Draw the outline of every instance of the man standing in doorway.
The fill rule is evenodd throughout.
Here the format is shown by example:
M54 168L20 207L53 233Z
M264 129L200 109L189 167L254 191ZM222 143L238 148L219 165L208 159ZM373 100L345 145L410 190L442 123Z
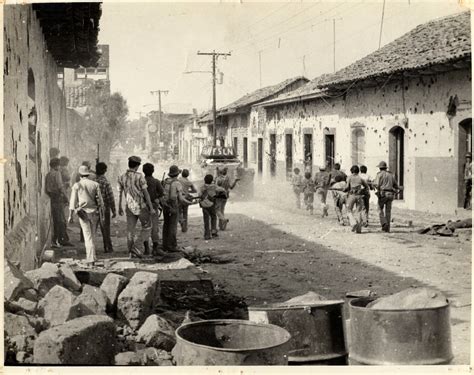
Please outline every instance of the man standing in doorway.
M381 161L377 166L380 170L377 174L373 185L377 190L379 218L380 218L380 223L384 232L390 232L391 213L392 203L395 197L395 194L400 190L394 175L387 170L387 165L385 161Z
M464 208L467 209L471 209L472 200L471 196L472 186L472 155L469 151L465 156L466 158L466 162L464 166L464 173L465 191Z
M45 177L45 190L50 199L52 222L52 247L59 248L60 245L67 246L71 246L66 231L66 222L64 210L64 205L67 201L67 197L60 171L60 159L54 157L50 162L50 167L51 169Z
M142 243L145 243L145 239L149 238L151 230L151 217L155 212L147 188L147 183L144 176L137 171L141 163L141 159L135 155L128 158L128 168L127 172L119 177L118 185L119 197L119 214L121 217L124 213L122 206L122 196L125 195L126 206L127 230L127 245L130 258L137 257L141 257L141 253L135 243L135 230L138 219L141 224L141 231ZM146 242L144 252L149 254L148 242Z
M110 228L111 220L111 213L113 218L117 217L116 216L116 210L113 191L111 186L105 175L107 171L107 166L104 162L99 162L96 166L96 172L97 178L96 180L100 187L101 192L104 203L104 215L103 222L101 222L101 230L103 239L104 249L104 253L109 253L113 252L113 248L111 238Z

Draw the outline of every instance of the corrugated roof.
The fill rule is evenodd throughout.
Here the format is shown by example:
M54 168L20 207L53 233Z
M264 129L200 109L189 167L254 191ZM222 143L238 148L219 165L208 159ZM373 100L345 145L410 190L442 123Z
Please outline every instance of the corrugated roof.
M218 110L219 115L227 113L231 113L236 111L237 109L253 105L264 100L269 97L275 95L284 90L284 89L300 80L310 81L307 78L301 76L288 79L275 85L265 87L257 90L244 96L228 105L223 107Z
M463 59L470 60L471 52L471 39L470 12L464 12L431 21L421 25L394 41L343 69L333 74L326 76L317 87L328 87L363 80L374 77L388 75L404 71L419 69Z

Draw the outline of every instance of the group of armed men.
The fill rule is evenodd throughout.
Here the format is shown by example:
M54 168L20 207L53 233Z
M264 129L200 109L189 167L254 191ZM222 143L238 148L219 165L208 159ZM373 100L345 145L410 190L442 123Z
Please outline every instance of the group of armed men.
M387 168L387 163L382 160L376 167L380 170L373 181L367 173L367 167L354 165L350 169L351 175L347 176L341 169L340 164L336 163L332 171L328 171L326 166L319 167L319 171L313 177L310 171L305 171L304 176L300 174L299 168L295 168L291 182L296 199L296 207L301 209L301 195L307 209L312 216L314 208L313 206L315 194L322 210L322 217L328 216L328 206L326 202L328 192L332 193L336 213L338 221L341 225L350 225L353 232L361 233L363 226L368 227L370 192L375 189L378 199L378 210L381 227L384 232L390 232L391 213L392 203L396 195L403 188L398 185L395 177Z
M118 212L120 216L126 215L127 229L127 247L130 258L139 258L146 256L161 258L170 253L179 252L177 245L177 227L179 222L182 232L187 232L188 222L188 205L199 203L202 209L204 225L204 238L208 240L218 236L217 223L219 219L219 230L225 230L229 221L224 213L229 191L234 188L238 178L231 184L226 168L219 170L216 178L210 174L205 176L203 186L199 189L188 179L189 171L185 169L181 170L175 164L169 168L168 177L160 181L153 177L154 165L146 162L142 168L143 174L137 171L141 164L141 157L132 156L128 158L128 170L118 177ZM86 263L92 264L96 261L95 236L97 229L101 229L105 253L113 252L110 229L111 218L115 218L117 213L113 190L106 176L107 166L104 162L97 163L95 170L91 170L91 164L86 161L79 167L73 185L69 174L67 158L53 157L50 161L50 171L46 177L46 191L51 200L52 232L52 247L71 246L67 232L67 223L73 223L73 216L77 215L81 230L81 237L86 249ZM138 220L141 224L140 242L136 239L136 227ZM163 214L162 241L160 245L160 231L159 218ZM68 206L69 216L67 222L63 213ZM125 211L122 205L125 200ZM149 242L151 236L152 249ZM143 244L143 252L139 245Z

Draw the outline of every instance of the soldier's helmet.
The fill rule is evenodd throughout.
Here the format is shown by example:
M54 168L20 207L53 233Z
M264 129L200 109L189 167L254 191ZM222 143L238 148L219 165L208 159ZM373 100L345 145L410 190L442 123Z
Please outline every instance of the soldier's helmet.
M377 166L377 168L383 169L387 169L387 163L385 161L381 161Z

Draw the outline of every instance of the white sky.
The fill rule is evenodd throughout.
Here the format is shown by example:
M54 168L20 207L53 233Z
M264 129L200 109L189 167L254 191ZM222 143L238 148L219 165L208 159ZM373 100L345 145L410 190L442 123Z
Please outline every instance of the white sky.
M304 74L310 79L333 71L333 32L332 19L336 17L336 69L342 68L372 52L378 48L383 3L374 1L358 1L336 2L330 1L310 2L244 3L104 3L100 26L99 43L110 45L110 73L112 90L121 92L129 104L131 118L138 117L138 113L157 109L157 98L151 96L150 91L160 89L170 91L162 100L164 111L172 111L179 107L196 108L200 111L208 109L212 106L211 75L207 73L183 74L186 70L211 70L211 56L196 56L197 51L208 51L231 52L233 56L218 60L218 69L224 73L224 83L217 86L217 107L222 106L260 87L259 51L261 51L262 86L272 85L291 77ZM422 1L415 0L397 1L386 0L382 44L386 44L428 20L463 11L456 0Z

